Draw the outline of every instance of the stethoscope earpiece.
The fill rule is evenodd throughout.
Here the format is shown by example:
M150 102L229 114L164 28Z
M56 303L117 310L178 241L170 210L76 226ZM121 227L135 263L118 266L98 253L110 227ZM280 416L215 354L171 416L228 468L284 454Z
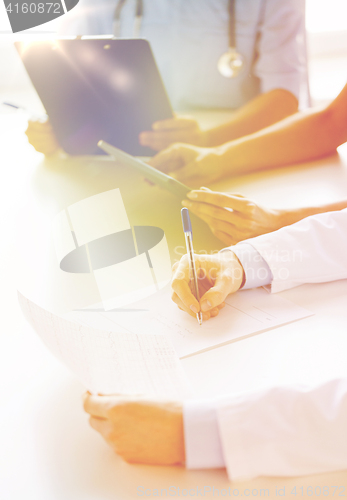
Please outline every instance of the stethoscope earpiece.
M221 75L227 78L234 78L238 76L244 67L244 58L241 54L237 52L236 48L230 47L228 51L221 56L218 61L217 67Z

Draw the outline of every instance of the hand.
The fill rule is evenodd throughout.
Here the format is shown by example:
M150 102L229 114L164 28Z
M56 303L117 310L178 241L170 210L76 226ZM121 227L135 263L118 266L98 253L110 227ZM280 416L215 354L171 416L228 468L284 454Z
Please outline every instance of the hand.
M199 303L192 292L192 284L190 278L189 261L187 255L184 255L179 262L175 264L173 268L174 272L172 283L172 299L178 306L182 310L194 317L201 309L204 321L219 314L219 310L223 308L225 299L229 294L237 291L241 286L244 279L244 271L240 263L235 255L231 250L212 255L195 255L195 260L198 277L200 299Z
M233 245L240 241L258 236L259 235L274 231L285 225L283 218L284 212L278 210L265 208L246 198L241 195L236 195L214 192L206 188L202 188L199 190L194 190L187 194L190 200L183 200L182 204L208 224L213 234L227 245Z
M223 159L219 148L203 148L195 146L177 143L150 159L149 164L154 167L166 173L182 182L192 186L197 185L201 185L202 181L206 182L212 182L217 180L224 176L223 165Z
M196 120L190 117L181 116L156 122L152 126L153 131L145 131L140 134L139 139L140 144L151 148L154 150L159 151L164 149L174 143L181 142L202 146L204 141L204 134L201 130Z
M27 135L29 143L35 148L35 150L46 155L50 155L56 152L60 147L56 139L51 125L48 119L45 121L35 120L29 120L27 130L26 128L25 134Z
M96 396L85 393L84 398L84 410L91 415L89 422L92 428L99 432L120 456L128 463L139 463L157 465L176 465L183 464L185 460L184 438L182 408L181 404L177 402L165 402L125 396Z

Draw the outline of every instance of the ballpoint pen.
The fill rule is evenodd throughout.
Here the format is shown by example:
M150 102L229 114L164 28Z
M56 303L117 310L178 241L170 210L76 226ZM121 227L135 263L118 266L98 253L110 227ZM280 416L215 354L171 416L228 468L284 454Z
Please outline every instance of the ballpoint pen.
M195 263L194 253L192 241L192 228L188 208L181 208L181 215L186 245L189 261L190 272L192 277L193 283L195 290L195 296L199 303L200 299L198 281ZM201 311L196 314L197 320L200 326L202 325L202 313Z

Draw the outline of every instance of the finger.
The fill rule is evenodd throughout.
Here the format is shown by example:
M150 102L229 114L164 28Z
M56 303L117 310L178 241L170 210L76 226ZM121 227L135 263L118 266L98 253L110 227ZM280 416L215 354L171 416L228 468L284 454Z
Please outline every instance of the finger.
M172 136L172 133L168 131L169 132L160 132L148 131L144 131L139 134L139 138L141 142L146 144L151 143L160 142L167 139Z
M227 229L229 232L226 233L217 229L217 225L219 228L219 221L208 216L209 215L202 214L198 214L199 218L205 222L209 227L211 231L216 237L222 241L227 245L232 245L234 240L233 233L236 232L235 228L230 225L230 228Z
M216 317L219 313L219 308L215 308L210 311L210 316L212 317ZM207 313L202 313L205 314Z
M33 121L29 120L27 129L31 130L34 132L48 132L52 133L53 131L52 127L49 121L44 122L38 121Z
M28 131L25 133L29 140L36 143L45 143L56 144L56 140L51 135L43 134L34 134Z
M31 144L31 145L35 150L37 152L42 154L46 156L49 156L55 154L57 150L57 148L48 148L42 147L35 145L35 146Z
M218 219L211 219L211 222L209 222L209 225L211 229L214 234L222 232L228 235L235 241L242 241L247 238L246 237L241 227L241 231L239 228L228 222L223 221Z
M241 198L241 197L223 193L204 190L194 190L187 194L187 197L191 200L195 201L202 202L219 207L225 207L230 208L239 212L248 212L253 209L255 204L246 198Z
M174 272L177 268L179 264L179 261L178 261L174 263L172 267L172 272Z
M189 286L190 279L189 262L187 256L184 256L181 260L177 268L174 273L171 286L173 290L181 300L183 304L186 308L191 310L194 314L198 313L200 309L199 303L193 294Z
M214 235L224 243L229 246L245 239L246 239L246 235L243 234L235 224L218 219L214 218L204 213L199 213L193 209L189 207L192 213L194 213L202 220L207 223L211 230ZM235 218L236 224L237 224L238 219Z
M40 144L42 143L34 143L29 140L29 144L31 144L37 152L42 153L46 155L52 154L56 152L59 148L58 146L54 144L52 145L47 145L46 143Z
M171 297L171 298L176 305L182 310L192 316L195 317L196 313L194 313L191 309L186 306L175 292L174 292Z
M167 172L171 170L175 170L183 166L183 161L180 147L172 146L163 151L162 151L150 159L148 163L155 168L157 168L163 172Z
M144 140L141 136L139 141L142 146L150 147L152 149L159 152L169 148L178 142L183 143L181 142L188 143L193 141L188 137L186 137L182 134L174 136L170 135L159 138L154 138L149 137ZM183 166L184 161L181 157L180 161L179 166Z
M168 176L169 175L183 183L184 183L188 186L191 185L193 186L199 184L204 175L197 166L197 162L193 161L188 163L188 164L177 169L169 172Z
M196 313L194 313L189 309L185 306L178 296L174 293L173 295L172 293L172 299L176 304L182 311L187 313L191 316L195 318L196 318ZM202 312L202 316L204 321L208 320L210 318L211 312L212 311L208 311L206 312Z
M215 192L209 188L205 186L202 186L198 189L201 190L207 191L211 192ZM234 193L233 191L232 196L240 197L241 198L245 198L245 196L239 193ZM231 193L224 193L224 192L221 194L225 194L229 195Z
M26 134L30 134L34 136L41 137L51 137L49 138L55 137L53 130L49 130L45 128L41 129L35 128L28 126L25 132Z
M108 418L110 408L115 406L115 399L116 398L112 397L112 404L110 404L111 397L105 396L99 396L93 395L86 393L83 398L83 406L85 411L91 415L95 417L104 418Z
M247 198L243 195L238 193L232 193L233 196L240 198ZM198 189L200 190L209 191L209 192L213 192L212 190L204 186L202 186ZM227 194L229 193L225 193L223 194Z
M33 130L29 128L26 129L25 133L28 137L32 137L33 139L40 140L45 140L56 141L56 139L53 133L49 131L41 131Z
M169 175L173 176L171 172L175 172L181 169L182 165L182 160L178 158L176 159L172 158L164 163L164 162L158 166L154 166L151 159L149 163L149 164L155 168ZM161 152L160 148L158 149L154 148L152 149L158 150Z
M214 228L215 219L205 214L197 214L198 217L209 225L210 228L213 232ZM194 213L192 209L191 211L193 213Z
M139 142L142 146L149 147L155 151L159 152L166 149L174 143L176 141L171 141L159 140L161 141L155 140L155 141L150 138L144 140L141 136L139 140Z
M101 434L104 438L104 439L109 440L111 435L113 431L113 427L112 423L108 420L102 419L95 417L91 416L89 419L89 423L92 428Z
M188 208L191 212L200 217L206 215L214 219L224 221L234 225L235 226L243 224L247 219L241 218L238 212L237 213L233 212L226 208L222 208L217 206L206 203L199 202L195 201L183 200L182 205Z
M187 313L193 317L196 317L196 314L195 314L183 304L179 297L178 297L176 293L172 293L172 300L176 303L180 310ZM211 317L214 317L218 315L219 311L220 310L225 307L225 302L220 303L217 307L212 309L211 311L203 312L202 313L203 320L205 321Z
M178 296L173 294L172 299L182 311L187 313L191 316L195 318L196 318L196 313L194 313L189 309L185 306ZM204 321L208 320L210 317L211 312L209 311L205 312L202 312L202 316Z
M229 267L218 275L214 286L209 289L203 296L200 301L202 311L209 311L215 308L222 303L229 294L237 290L240 285L242 281L242 269L237 270L236 266L235 269Z
M58 144L53 141L47 140L43 140L33 139L32 137L28 136L28 142L34 146L35 147L42 148L46 148L51 149L53 148L58 149Z
M186 129L197 128L197 121L190 117L178 117L176 118L168 119L154 122L152 126L153 130L182 129Z
M172 131L168 130L157 132L142 132L139 136L139 140L141 145L152 147L154 149L160 150L173 144L179 142L190 143L193 139L193 134L186 129L181 129Z

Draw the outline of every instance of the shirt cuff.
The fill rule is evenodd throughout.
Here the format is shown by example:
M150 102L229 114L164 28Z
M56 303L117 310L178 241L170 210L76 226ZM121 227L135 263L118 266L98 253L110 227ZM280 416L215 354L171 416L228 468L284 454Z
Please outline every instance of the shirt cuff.
M238 244L224 249L221 251L231 250L236 255L242 266L245 273L245 283L242 289L249 289L268 285L272 283L273 276L269 266L258 251L251 245L247 243L240 243Z
M215 400L189 400L184 403L183 411L186 460L186 468L191 469L220 468L224 468L225 464L219 432Z

